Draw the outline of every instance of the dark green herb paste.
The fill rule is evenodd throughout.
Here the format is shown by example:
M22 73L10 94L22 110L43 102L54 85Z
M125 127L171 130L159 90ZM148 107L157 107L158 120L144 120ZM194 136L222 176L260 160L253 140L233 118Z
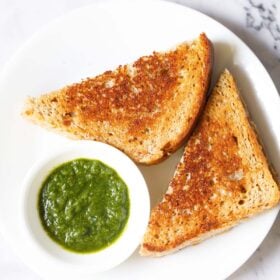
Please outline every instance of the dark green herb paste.
M65 163L55 168L48 176L44 182L40 191L38 204L39 214L44 228L50 237L58 243L69 250L82 253L93 252L103 249L110 245L120 236L126 225L129 215L129 196L127 186L114 169L97 160L85 159L76 159Z

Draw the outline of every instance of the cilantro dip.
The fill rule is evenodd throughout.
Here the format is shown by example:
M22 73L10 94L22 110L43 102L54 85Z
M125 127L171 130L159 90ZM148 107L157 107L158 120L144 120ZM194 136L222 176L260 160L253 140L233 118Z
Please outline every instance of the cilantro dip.
M129 215L130 205L128 189L125 183L115 170L102 162L97 160L80 158L62 164L55 168L47 177L42 185L39 193L38 206L39 214L43 226L48 235L55 241L65 248L72 251L82 253L95 252L105 248L117 240L122 233L127 223Z

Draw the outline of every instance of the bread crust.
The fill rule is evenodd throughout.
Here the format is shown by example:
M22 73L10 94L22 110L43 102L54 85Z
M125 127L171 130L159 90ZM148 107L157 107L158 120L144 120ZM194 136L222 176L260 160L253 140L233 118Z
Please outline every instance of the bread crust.
M185 127L181 134L177 136L177 139L175 139L173 145L168 149L163 148L164 152L163 156L157 160L150 163L153 164L159 163L164 160L171 154L181 147L189 137L191 134L197 123L206 103L207 93L209 89L211 81L213 67L214 55L214 50L212 42L210 41L204 33L202 33L201 38L206 49L205 58L206 63L205 64L205 68L203 72L203 76L206 77L205 84L205 93L202 97L197 104L198 106L196 117L193 119L192 123Z

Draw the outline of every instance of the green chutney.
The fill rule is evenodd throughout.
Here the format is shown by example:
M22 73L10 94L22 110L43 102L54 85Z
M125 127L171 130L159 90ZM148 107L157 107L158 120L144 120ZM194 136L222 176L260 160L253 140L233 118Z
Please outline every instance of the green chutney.
M123 231L128 221L130 205L128 189L125 183L115 170L100 161L96 160L80 158L61 164L52 171L45 180L39 193L38 206L39 213L43 227L49 236L55 241L65 248L74 252L83 253L95 252L107 247L117 240Z

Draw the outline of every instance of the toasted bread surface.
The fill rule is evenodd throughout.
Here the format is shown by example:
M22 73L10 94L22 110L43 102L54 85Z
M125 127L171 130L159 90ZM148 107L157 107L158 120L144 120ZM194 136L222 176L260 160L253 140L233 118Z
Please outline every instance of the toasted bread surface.
M190 132L205 102L206 95L209 84L212 65L212 46L205 34L201 34L198 39L189 44L184 43L169 51L160 53L156 52L149 56L142 57L132 64L120 66L115 71L108 71L100 75L63 88L36 98L28 98L23 112L23 116L37 124L64 134L75 139L87 139L100 141L108 143L122 150L134 160L139 163L150 164L160 161L178 148Z
M139 253L145 256L161 256L175 251L189 245L198 243L204 239L228 229L237 224L243 219L259 213L276 205L279 201L279 188L272 175L256 134L248 119L247 114L241 101L236 84L231 74L226 70L221 76L208 101L200 121L188 142L181 160L177 167L176 171L162 202L157 205L152 211L148 227Z

